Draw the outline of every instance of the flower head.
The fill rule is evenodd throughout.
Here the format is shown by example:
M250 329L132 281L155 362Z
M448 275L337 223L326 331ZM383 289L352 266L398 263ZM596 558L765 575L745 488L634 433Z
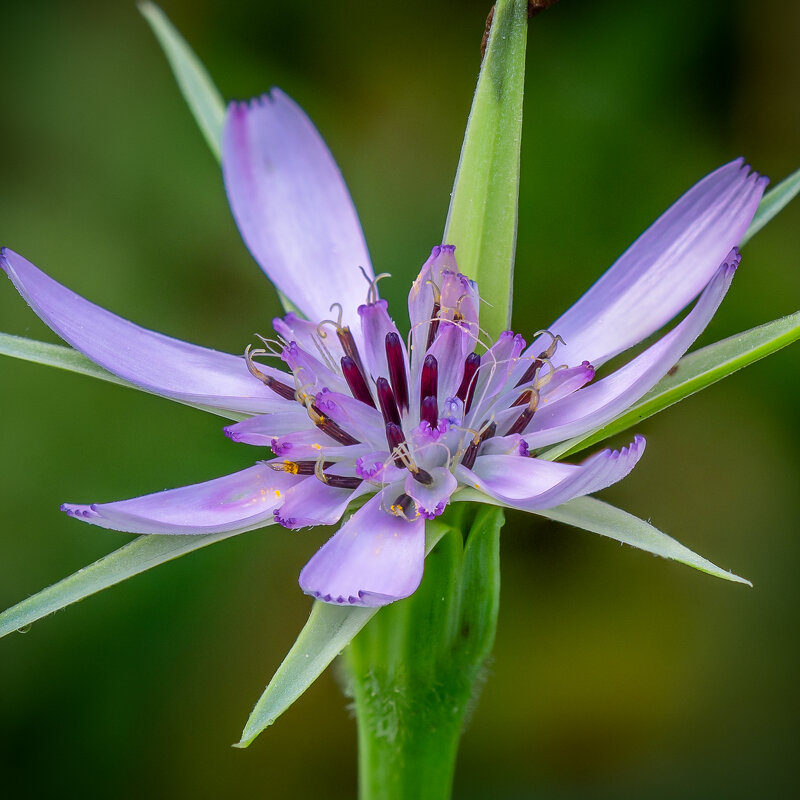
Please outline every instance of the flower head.
M425 522L438 516L468 488L493 503L534 512L604 488L630 473L645 449L638 435L627 448L599 452L577 466L536 458L536 450L602 426L630 406L666 373L705 327L728 289L739 260L737 244L753 216L766 182L739 160L723 166L697 184L648 229L574 306L530 341L508 330L491 342L480 327L480 287L459 271L453 246L435 246L409 291L409 336L398 330L378 289L356 214L335 162L307 116L286 96L275 90L271 95L229 108L223 139L223 169L231 207L246 244L271 280L300 310L273 321L275 334L238 358L147 331L98 307L61 286L16 253L4 248L0 263L33 310L63 338L105 368L151 392L246 417L224 430L232 440L271 450L273 456L235 474L200 484L119 502L63 506L67 514L102 527L147 534L196 534L246 531L275 522L289 528L336 524L354 502L362 504L300 572L302 590L327 602L376 606L410 595L418 585L423 571ZM696 304L677 326L621 368L596 381L595 369L659 329L699 295Z

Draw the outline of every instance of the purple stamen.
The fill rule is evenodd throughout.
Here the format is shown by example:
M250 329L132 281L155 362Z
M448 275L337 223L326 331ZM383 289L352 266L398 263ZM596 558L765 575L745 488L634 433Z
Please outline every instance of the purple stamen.
M336 423L328 417L320 412L316 405L312 404L311 409L313 413L312 419L315 425L322 431L336 441L343 445L347 445L360 444L358 440L345 431Z
M286 384L271 377L264 375L263 383L283 398L289 400L295 400L296 398L295 389Z
M439 315L441 308L439 302L434 302L429 327L428 338L426 346L426 350L430 349L438 331L439 323Z
M337 327L337 336L344 352L349 357L354 361L363 376L365 372L356 343L348 326L343 327Z
M438 406L437 399L429 394L422 400L420 412L420 420L428 423L432 429L438 425Z
M533 360L519 381L515 384L515 388L531 381L535 377L536 373L544 363L538 358Z
M318 462L310 460L303 460L297 461L285 460L282 462L269 462L270 467L277 471L281 471L296 475L311 475L315 474ZM326 469L332 466L336 462L328 461L322 462L322 469Z
M533 395L533 389L528 389L523 391L511 405L510 408L524 405L528 403L531 399Z
M496 424L492 421L484 430L480 435L473 438L465 452L461 462L466 468L470 469L474 466L478 453L479 448L482 443L496 434Z
M464 371L461 383L455 395L464 402L464 414L470 410L477 381L476 374L481 361L481 356L473 352L468 355L465 359L464 366Z
M361 485L363 479L353 476L347 476L331 475L323 473L324 483L334 488L354 489Z
M405 438L401 427L397 424L390 422L385 425L385 432L390 451L394 453L397 448L405 443ZM401 467L406 466L396 454L393 459L396 466Z
M418 514L415 501L406 493L399 495L391 507L392 512L410 522L417 518Z
M341 358L341 366L343 375L354 398L375 408L375 403L372 397L363 374L355 360L350 355L346 355Z
M427 397L433 397L436 402L438 395L438 363L436 357L432 355L427 355L424 360L421 373L420 390L420 403L422 404Z
M525 429L531 420L534 414L535 408L533 405L533 398L528 406L523 411L520 415L510 427L505 435L521 434Z
M433 478L430 473L425 470L421 468L419 468L410 471L412 475L415 480L424 485L429 485L433 484Z
M391 384L397 403L401 412L409 407L407 375L401 341L399 335L395 332L388 332L385 338L385 348Z
M390 385L386 378L381 377L376 380L377 393L381 412L386 423L392 422L400 426L401 420L395 397Z

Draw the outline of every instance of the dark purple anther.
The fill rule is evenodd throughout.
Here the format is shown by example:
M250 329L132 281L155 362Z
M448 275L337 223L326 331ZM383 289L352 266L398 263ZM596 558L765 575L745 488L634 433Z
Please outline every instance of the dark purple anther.
M470 410L477 380L476 374L482 358L476 353L473 352L468 355L465 360L462 381L455 395L464 402L464 412L466 413Z
M441 309L439 301L434 303L429 326L428 338L426 346L427 351L432 345L438 331L439 323L439 314Z
M363 376L365 372L356 343L348 326L337 328L337 334L344 353L354 361Z
M496 424L493 422L487 426L479 436L474 437L465 451L461 461L462 465L469 469L474 466L478 453L479 448L482 443L496 434Z
M405 443L405 439L401 426L391 422L386 424L385 431L388 445L391 452L394 452L401 445ZM394 459L395 465L402 468L406 464L395 454Z
M357 439L345 431L335 422L320 412L316 405L311 404L311 409L313 413L312 419L316 427L341 444L346 446L361 443Z
M368 386L361 370L351 356L343 356L341 360L341 366L343 375L354 398L375 408L374 401L370 393Z
M427 355L424 360L421 373L420 390L420 403L422 404L427 397L433 397L435 401L438 399L438 363L436 357L432 355Z
M296 396L295 389L284 383L266 375L263 383L280 396L288 400L295 400Z
M324 483L334 488L353 489L358 488L362 482L362 479L354 476L347 476L331 475L323 473L324 479Z
M376 384L377 391L380 408L385 422L387 423L391 422L400 425L401 421L399 411L389 382L383 377L377 379Z
M430 473L425 470L421 468L417 467L415 470L411 470L411 473L414 479L421 484L429 486L433 484L434 480Z
M396 332L388 332L385 338L385 348L391 384L397 404L401 412L409 408L408 387L404 355L400 338Z
M510 408L521 406L529 403L533 395L533 389L528 389L523 391L511 405Z
M396 515L401 517L410 522L417 518L418 514L415 501L407 494L403 493L397 497L391 508L392 512Z
M438 405L437 400L435 397L428 395L422 401L420 411L420 420L428 423L432 429L438 425Z
M282 464L278 462L277 467L285 472L298 475L314 475L317 467L317 462L309 460L293 461L285 460ZM329 461L324 461L322 465L321 469L326 469L332 467L335 462ZM276 462L268 462L273 465Z
M541 367L543 363L540 359L537 358L532 361L519 381L515 384L515 388L531 381L535 377L536 373Z
M522 434L533 417L535 409L529 405L520 415L511 426L508 430L505 435Z

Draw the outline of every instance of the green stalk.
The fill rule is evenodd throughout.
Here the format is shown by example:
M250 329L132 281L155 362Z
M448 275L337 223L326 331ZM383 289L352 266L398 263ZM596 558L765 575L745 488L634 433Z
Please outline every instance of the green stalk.
M384 608L353 641L344 655L358 722L359 753L359 795L362 800L445 800L450 797L460 736L494 640L499 602L499 534L504 519L500 508L484 508L477 512L466 539L457 527L448 531L426 560L424 581L412 597Z

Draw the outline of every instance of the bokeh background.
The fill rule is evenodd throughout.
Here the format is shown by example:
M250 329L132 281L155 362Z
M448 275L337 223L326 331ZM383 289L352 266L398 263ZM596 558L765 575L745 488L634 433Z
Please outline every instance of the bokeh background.
M798 419L800 347L788 349L639 426L649 440L648 456L629 478L603 495L756 584L750 591L572 529L511 512L503 538L503 592L496 651L488 682L463 741L456 782L458 798L777 797L795 777L798 736ZM311 602L297 589L296 574L326 534L269 529L235 538L156 569L0 641L0 794L12 798L76 795L107 798L355 797L355 725L330 671L247 751L232 750L245 718L306 618ZM219 171L177 91L163 56L132 1L31 2L0 4L3 35L0 142L0 239L85 296L142 325L236 353L279 311L273 291L241 243L227 208ZM792 0L565 1L531 24L514 318L523 334L546 325L586 288L660 211L707 171L741 154L776 181L800 165L799 10ZM477 68L486 0L315 3L164 0L164 8L205 61L226 97L246 98L278 84L301 102L326 137L348 180L378 269L395 275L380 286L401 321L408 284L441 233ZM252 463L253 451L223 438L217 417L87 378L6 359L0 361L0 503L0 606L6 607L124 543L128 536L79 524L58 513L59 503L113 500L214 477ZM800 308L800 204L788 210L749 244L733 289L702 341L712 341ZM4 280L0 284L0 329L55 341Z

